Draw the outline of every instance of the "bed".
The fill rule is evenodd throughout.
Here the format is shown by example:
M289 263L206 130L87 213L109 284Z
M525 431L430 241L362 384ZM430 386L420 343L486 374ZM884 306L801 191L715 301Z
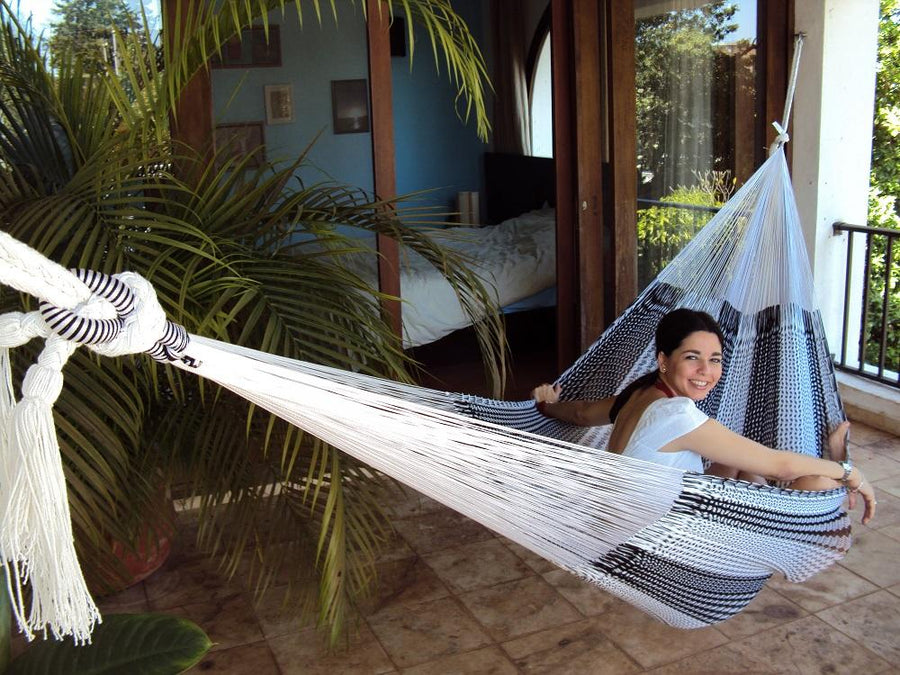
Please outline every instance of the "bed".
M485 155L485 176L488 187L485 213L490 224L479 227L454 227L433 231L430 235L442 245L464 255L506 314L555 306L556 262L553 162L549 159L489 153ZM403 348L412 348L429 344L471 324L470 320L460 306L450 285L439 272L419 255L405 251L401 253L401 285L403 334ZM356 254L345 258L343 262L373 286L377 286L377 264L375 254Z
M474 227L458 227L435 231L431 236L443 246L464 255L486 287L494 293L499 305L510 312L554 305L556 272L554 208L546 208L532 211L494 226ZM451 286L435 268L419 255L405 251L401 256L401 287L404 348L416 347L433 342L471 323L461 307ZM376 256L359 254L343 262L374 286L377 282Z

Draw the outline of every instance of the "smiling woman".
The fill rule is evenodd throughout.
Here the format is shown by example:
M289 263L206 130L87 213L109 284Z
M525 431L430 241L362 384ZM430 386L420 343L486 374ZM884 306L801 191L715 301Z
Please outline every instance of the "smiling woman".
M849 464L846 447L849 422L844 421L833 429L828 439L828 451L832 461L769 448L733 432L698 409L695 404L705 399L721 378L725 340L716 320L704 312L681 308L670 312L661 319L656 330L657 369L635 380L617 396L596 400L560 401L561 387L542 383L532 393L540 413L560 420L585 426L614 424L606 450L627 456L694 472L763 483L769 478L788 483L788 487L806 490L827 490L843 485L862 494L866 504L863 522L870 520L875 510L874 492L859 470Z

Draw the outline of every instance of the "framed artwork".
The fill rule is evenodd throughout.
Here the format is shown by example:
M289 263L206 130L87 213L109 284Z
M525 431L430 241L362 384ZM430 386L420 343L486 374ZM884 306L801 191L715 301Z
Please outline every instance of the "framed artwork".
M333 129L335 134L358 133L368 132L370 129L367 80L363 79L354 80L332 80Z
M264 89L266 116L266 122L268 125L289 123L293 121L293 106L292 85L266 85Z
M221 157L222 162L232 159L240 160L247 156L251 156L246 165L247 169L261 166L265 162L263 122L251 122L249 123L241 123L219 124L215 127L214 136L216 149L224 153Z
M275 67L281 65L280 31L279 25L270 25L268 29L268 37L263 26L256 26L243 30L240 36L234 36L221 47L221 55L215 53L210 64L215 68L230 68Z

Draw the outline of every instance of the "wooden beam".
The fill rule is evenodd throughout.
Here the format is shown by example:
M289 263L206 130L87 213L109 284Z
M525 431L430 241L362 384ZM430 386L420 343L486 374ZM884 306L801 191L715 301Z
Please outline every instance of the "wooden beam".
M560 373L575 361L580 353L577 327L579 314L578 307L579 302L575 236L575 213L574 166L573 92L572 25L571 0L551 0L551 30L554 148L556 180L556 243L557 265L557 303L556 318L557 367Z
M366 0L369 71L371 98L371 118L374 191L379 199L390 199L396 196L395 155L392 102L392 83L389 16L387 6L380 0ZM400 297L399 245L395 239L379 234L376 239L379 254L378 269L379 287L382 292L396 297ZM398 339L402 343L402 322L400 300L384 299L381 304L382 310Z
M609 182L608 197L612 201L606 211L610 218L607 228L611 235L611 250L604 256L613 269L606 277L611 291L605 317L605 325L609 324L629 306L637 295L637 248L636 205L637 201L636 156L635 34L634 0L606 0L607 90L607 107L609 122Z
M758 0L757 28L758 32L757 73L758 111L756 136L759 141L756 148L756 166L761 165L766 158L768 148L774 140L776 132L772 125L773 121L781 121L787 89L789 65L793 50L793 30L794 5L793 0ZM790 142L786 147L786 155L790 158Z
M602 165L603 156L602 75L600 57L601 34L598 0L572 0L574 63L575 80L574 97L574 117L576 157L576 204L579 289L581 294L579 324L579 351L583 352L597 339L604 327L604 282Z
M212 100L210 74L208 68L202 68L197 72L183 89L170 118L170 131L172 139L200 152L211 147L213 132ZM199 0L163 0L164 38L171 40L184 35L194 16ZM175 29L176 24L180 29Z

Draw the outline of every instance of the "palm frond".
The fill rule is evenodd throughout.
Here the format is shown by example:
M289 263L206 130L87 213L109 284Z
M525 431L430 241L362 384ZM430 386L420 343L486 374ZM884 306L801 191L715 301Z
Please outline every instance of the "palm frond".
M18 21L6 0L0 4L0 227L64 265L110 272L133 270L151 281L167 314L191 332L346 369L407 381L413 366L376 308L384 296L343 262L364 252L359 243L338 233L341 225L391 237L444 272L476 326L488 369L499 383L505 376L504 323L492 296L461 257L444 250L418 228L431 214L406 206L403 198L384 201L338 182L304 186L293 177L306 161L304 154L287 164L249 169L246 159L230 160L215 147L187 148L171 141L168 127L183 89L226 39L285 3L263 0L176 4L162 44L155 44L146 22L116 36L121 61L119 71L91 75L70 53L53 54L52 69L44 47ZM156 476L199 501L200 540L233 573L242 575L261 592L274 583L302 609L314 611L336 641L354 604L373 582L376 551L387 539L388 526L377 500L381 475L225 391L139 356L113 361L77 352L66 369L67 385L55 405L79 555L92 577L107 580L117 567L110 553L112 539L133 540L159 489ZM479 50L447 0L403 0L387 10L405 13L423 25L465 103L465 115L475 114L480 135L488 133L483 99L484 63ZM0 310L19 309L29 300L0 292ZM318 22L325 7L339 18L337 2L312 4ZM35 356L27 349L18 358L18 375Z

